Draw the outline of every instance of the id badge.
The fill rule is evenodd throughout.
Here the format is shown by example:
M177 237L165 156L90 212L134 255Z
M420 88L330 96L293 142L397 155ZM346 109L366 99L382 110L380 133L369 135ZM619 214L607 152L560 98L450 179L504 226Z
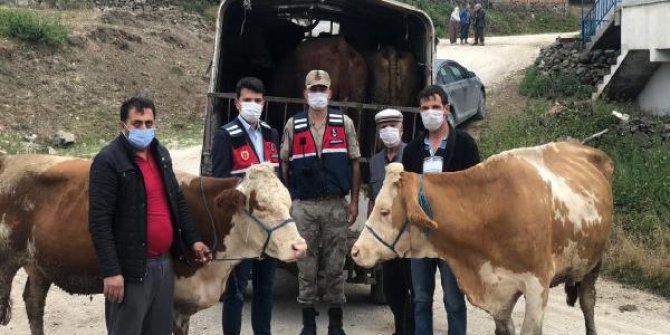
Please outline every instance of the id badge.
M440 156L430 156L432 157L428 157L424 160L423 167L423 172L424 174L433 173L440 173L442 172L443 164L443 158Z

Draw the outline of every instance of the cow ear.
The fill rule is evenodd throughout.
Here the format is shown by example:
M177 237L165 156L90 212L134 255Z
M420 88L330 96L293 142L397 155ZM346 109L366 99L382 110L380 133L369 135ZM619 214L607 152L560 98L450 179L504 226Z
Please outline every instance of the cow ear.
M247 198L245 194L236 189L228 189L221 192L215 199L215 203L218 208L224 211L232 214L233 213L241 210L246 207Z
M436 229L439 225L428 216L418 203L418 186L417 175L412 173L402 172L399 182L399 192L406 211L408 222L421 228Z

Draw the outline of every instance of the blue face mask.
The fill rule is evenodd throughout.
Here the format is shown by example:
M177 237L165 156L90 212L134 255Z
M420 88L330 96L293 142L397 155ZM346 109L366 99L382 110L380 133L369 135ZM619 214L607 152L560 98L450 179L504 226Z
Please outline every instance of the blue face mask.
M126 126L129 131L127 138L129 142L135 149L139 150L143 150L147 148L151 143L155 137L155 128L140 129L136 128L130 129Z

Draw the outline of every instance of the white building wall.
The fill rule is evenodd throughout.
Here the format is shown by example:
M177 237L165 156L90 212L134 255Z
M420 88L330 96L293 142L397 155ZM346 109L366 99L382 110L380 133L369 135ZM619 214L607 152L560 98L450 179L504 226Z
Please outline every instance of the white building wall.
M653 114L658 115L670 115L670 63L665 62L654 74L650 79L641 93L637 96L637 101L640 108Z
M670 49L670 0L623 0L622 7L622 26L621 39L622 49L626 50L637 49Z

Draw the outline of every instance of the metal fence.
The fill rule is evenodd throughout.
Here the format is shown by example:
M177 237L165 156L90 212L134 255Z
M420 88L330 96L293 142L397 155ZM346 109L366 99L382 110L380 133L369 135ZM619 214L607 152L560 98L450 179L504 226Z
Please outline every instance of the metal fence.
M621 0L597 0L589 12L585 15L582 14L581 30L583 43L587 43L601 26L604 22L608 22L607 17L609 12L621 5ZM582 3L582 9L583 7L583 1Z

